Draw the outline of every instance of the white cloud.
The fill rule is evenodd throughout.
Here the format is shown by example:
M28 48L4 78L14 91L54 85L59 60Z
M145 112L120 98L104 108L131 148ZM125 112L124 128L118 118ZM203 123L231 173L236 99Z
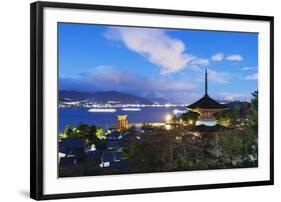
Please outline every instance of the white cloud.
M218 94L223 97L222 98L222 99L230 101L241 100L246 97L244 96L246 95L239 93L230 93L225 92Z
M243 59L243 57L241 55L235 54L234 55L230 55L226 57L226 60L233 61L242 61Z
M212 70L208 69L208 79L214 82L219 83L228 83L230 78L231 78L231 74L230 74L226 72L219 72Z
M212 62L213 61L218 62L223 60L224 58L224 54L222 53L218 53L214 55L211 57Z
M256 69L256 67L243 67L242 70L244 71L248 71Z
M257 80L258 78L258 73L254 73L254 74L246 76L244 79L247 80Z
M191 60L190 64L195 65L204 66L208 66L209 64L209 60L204 58L199 58L195 57Z
M193 89L195 86L192 84L185 81L171 81L161 76L156 78L152 77L143 77L132 72L121 70L117 68L107 65L103 65L95 68L88 72L81 73L81 80L86 82L91 83L97 88L101 88L107 90L133 91L145 91L149 90L154 91L179 91L184 90L182 91Z
M186 46L181 40L168 36L165 31L157 29L145 28L139 28L113 27L108 29L105 35L107 39L121 42L129 49L137 53L146 58L149 62L158 66L162 74L166 74L178 72L180 71L189 65L192 66L196 66L200 65L205 66L209 65L208 59L200 58L186 53Z

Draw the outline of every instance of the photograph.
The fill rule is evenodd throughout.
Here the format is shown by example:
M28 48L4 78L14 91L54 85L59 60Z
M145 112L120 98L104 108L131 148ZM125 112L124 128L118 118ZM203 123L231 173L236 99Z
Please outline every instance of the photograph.
M57 22L57 93L58 97L57 108L57 163L58 178L106 175L137 174L163 172L174 172L225 169L237 169L258 168L259 134L258 127L259 67L259 33L251 32L169 28L63 22Z

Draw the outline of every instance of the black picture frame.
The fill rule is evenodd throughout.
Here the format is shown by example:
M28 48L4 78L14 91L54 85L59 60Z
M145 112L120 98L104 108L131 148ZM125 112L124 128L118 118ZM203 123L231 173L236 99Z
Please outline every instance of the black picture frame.
M114 6L94 5L69 3L47 2L36 2L31 4L30 11L30 45L31 49L30 54L30 62L31 66L30 77L30 82L31 86L30 91L31 96L30 99L30 181L30 194L31 198L38 200L87 197L113 195L132 194L162 192L180 191L206 189L237 187L268 185L274 185L274 85L274 29L274 17L270 16L247 15L205 12L201 12L177 10L143 8ZM270 23L270 180L262 181L256 181L233 183L210 184L167 187L161 187L137 189L90 192L59 194L44 195L43 190L43 110L43 40L43 17L44 19L43 10L46 7L56 8L89 10L112 11L136 13L157 14L184 16L206 17L232 19L266 21Z

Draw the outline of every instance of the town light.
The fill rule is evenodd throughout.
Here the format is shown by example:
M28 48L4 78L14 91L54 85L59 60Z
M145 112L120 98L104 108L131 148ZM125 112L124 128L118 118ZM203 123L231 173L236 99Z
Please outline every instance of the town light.
M168 130L172 129L171 128L171 125L165 125L165 129Z
M166 122L167 122L171 121L172 117L170 114L167 114L166 117Z
M195 132L192 134L196 137L200 136L200 133L196 132Z

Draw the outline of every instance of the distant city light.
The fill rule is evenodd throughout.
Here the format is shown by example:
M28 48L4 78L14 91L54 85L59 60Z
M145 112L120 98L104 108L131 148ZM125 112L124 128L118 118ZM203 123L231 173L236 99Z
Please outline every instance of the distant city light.
M172 105L168 103L164 105L166 107L170 107Z

